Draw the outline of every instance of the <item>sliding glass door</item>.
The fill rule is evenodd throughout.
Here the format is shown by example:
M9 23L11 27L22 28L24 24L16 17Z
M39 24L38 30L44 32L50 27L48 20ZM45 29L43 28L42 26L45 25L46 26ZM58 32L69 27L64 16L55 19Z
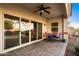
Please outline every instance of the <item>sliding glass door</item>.
M13 15L4 14L4 49L8 49L14 47L19 46L30 41L29 38L30 37L32 42L33 41L38 39L42 39L42 23L34 22L36 21L31 21L31 23L29 22L30 21L23 18L20 19L20 17L12 16ZM29 29L31 31L29 32ZM32 34L28 34L30 33L31 33ZM29 35L30 35L31 36L29 36Z
M31 41L38 39L42 39L42 23L34 22L32 20L31 24L32 22L32 26L30 27L32 27L31 32Z
M38 23L38 39L42 39L42 23Z
M21 19L21 42L22 44L28 42L29 42L29 21L25 19Z
M19 27L20 23L19 18L17 17L5 14L4 15L4 49L6 49L20 45L19 44L19 39L20 27L19 29L20 25Z

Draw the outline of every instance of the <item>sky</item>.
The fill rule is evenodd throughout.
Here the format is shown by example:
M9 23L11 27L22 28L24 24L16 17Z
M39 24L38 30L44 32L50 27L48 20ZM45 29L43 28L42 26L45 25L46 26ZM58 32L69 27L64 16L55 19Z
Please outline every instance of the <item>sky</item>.
M70 24L69 26L73 26L75 28L79 28L79 3L72 3L72 16L70 18L69 16Z

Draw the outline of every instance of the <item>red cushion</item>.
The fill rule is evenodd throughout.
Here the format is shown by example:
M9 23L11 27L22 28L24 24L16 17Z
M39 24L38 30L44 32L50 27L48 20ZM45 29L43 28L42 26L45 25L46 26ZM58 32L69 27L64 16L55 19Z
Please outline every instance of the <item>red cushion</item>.
M45 36L48 36L48 32L45 32Z
M58 32L54 32L51 34L55 35L58 35Z

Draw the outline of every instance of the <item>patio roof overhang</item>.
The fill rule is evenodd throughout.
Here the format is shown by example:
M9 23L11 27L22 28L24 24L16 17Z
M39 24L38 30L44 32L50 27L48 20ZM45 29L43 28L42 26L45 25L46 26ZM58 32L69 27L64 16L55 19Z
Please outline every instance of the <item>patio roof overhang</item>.
M69 14L71 15L71 4L67 5L69 4L61 3L29 3L25 4L21 4L25 9L33 13L34 9L35 10L37 6L39 6L43 4L43 5L50 6L52 8L47 10L51 13L49 14L45 13L44 12L42 16L46 18L50 18L62 16L63 14L64 18L66 18L70 15ZM37 13L35 13L33 14L38 14L39 15L38 11Z

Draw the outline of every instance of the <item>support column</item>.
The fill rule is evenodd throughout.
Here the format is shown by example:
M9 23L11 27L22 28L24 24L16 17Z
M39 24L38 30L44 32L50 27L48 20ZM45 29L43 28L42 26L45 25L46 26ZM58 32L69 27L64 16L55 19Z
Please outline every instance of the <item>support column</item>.
M3 14L4 13L0 12L0 53L4 52L3 51L3 25L4 27L3 22Z
M29 20L29 42L31 42L31 20Z
M62 14L62 41L64 38L64 16Z

